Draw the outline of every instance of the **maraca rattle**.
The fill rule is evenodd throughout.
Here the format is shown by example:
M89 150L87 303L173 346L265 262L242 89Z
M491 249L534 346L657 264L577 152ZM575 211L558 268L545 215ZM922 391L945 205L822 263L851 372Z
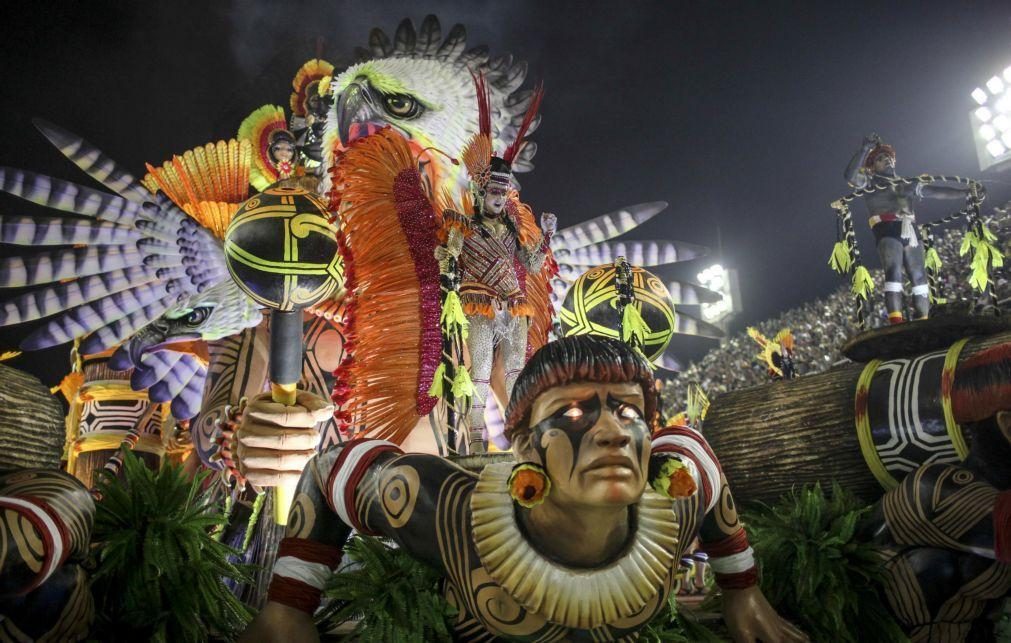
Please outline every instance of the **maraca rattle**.
M330 224L325 202L316 195L298 187L281 187L275 185L248 199L231 220L224 239L224 251L229 271L236 284L256 302L271 309L269 353L269 377L273 401L289 406L295 403L297 385L301 376L304 348L302 310L333 294L342 281L335 227ZM274 512L276 524L285 525L293 498L294 487L277 486L274 493Z

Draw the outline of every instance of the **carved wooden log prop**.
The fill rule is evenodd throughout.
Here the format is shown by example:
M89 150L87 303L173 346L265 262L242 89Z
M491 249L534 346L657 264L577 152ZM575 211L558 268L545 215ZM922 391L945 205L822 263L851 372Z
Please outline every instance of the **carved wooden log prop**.
M60 403L36 377L11 367L0 365L0 469L25 468L59 469L64 441L64 417Z
M951 417L949 393L957 365L977 352L1001 344L1011 343L1011 331L993 335L960 340L947 347L910 357L849 364L818 374L727 393L714 398L702 431L720 460L738 503L773 502L795 485L835 481L864 500L873 502L907 473L925 462L956 462L965 457L966 445L960 428Z

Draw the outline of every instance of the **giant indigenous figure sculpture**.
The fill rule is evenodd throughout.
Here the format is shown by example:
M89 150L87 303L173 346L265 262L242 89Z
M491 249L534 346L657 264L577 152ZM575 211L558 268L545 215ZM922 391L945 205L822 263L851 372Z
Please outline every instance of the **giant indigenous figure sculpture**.
M1011 590L1011 348L1006 343L975 355L959 367L952 396L953 414L969 436L971 446L965 462L922 464L882 498L868 527L869 537L881 547L885 575L884 588L891 610L914 641L984 640L984 611Z
M655 432L657 412L652 370L640 353L621 341L593 336L574 336L548 343L534 355L518 377L507 411L507 431L520 464L488 464L478 476L434 455L405 454L394 444L380 440L357 440L315 456L304 472L271 582L269 603L246 632L250 640L314 640L317 635L310 615L318 606L323 581L340 560L342 546L352 530L389 537L402 548L446 573L446 596L459 610L452 629L464 641L517 637L533 640L554 640L582 636L609 641L634 634L666 605L681 554L697 534L712 558L724 595L724 609L730 630L737 640L805 640L802 633L776 615L757 588L754 560L718 462L698 432L676 426ZM239 432L276 436L273 447L282 455L292 426L292 414L262 412L244 418Z

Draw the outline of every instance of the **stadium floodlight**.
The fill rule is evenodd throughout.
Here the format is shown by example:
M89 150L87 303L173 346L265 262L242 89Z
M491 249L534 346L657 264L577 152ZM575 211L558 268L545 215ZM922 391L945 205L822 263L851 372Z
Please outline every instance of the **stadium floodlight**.
M994 167L999 170L1011 168L1011 89L1011 66L1007 66L999 75L993 75L981 87L977 87L969 94L976 104L969 113L980 169L985 170Z
M713 324L718 324L726 319L733 313L738 311L737 307L739 296L735 271L726 269L721 264L713 264L698 273L697 278L699 284L709 289L720 293L721 297L718 301L701 305L701 313L704 321Z

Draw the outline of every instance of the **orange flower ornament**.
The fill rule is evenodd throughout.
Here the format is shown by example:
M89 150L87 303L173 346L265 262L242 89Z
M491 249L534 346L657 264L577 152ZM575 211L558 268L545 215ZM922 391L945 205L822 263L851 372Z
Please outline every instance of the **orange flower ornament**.
M508 481L510 495L517 503L526 508L532 508L542 503L546 496L550 493L551 483L543 467L534 463L527 462L514 465Z

